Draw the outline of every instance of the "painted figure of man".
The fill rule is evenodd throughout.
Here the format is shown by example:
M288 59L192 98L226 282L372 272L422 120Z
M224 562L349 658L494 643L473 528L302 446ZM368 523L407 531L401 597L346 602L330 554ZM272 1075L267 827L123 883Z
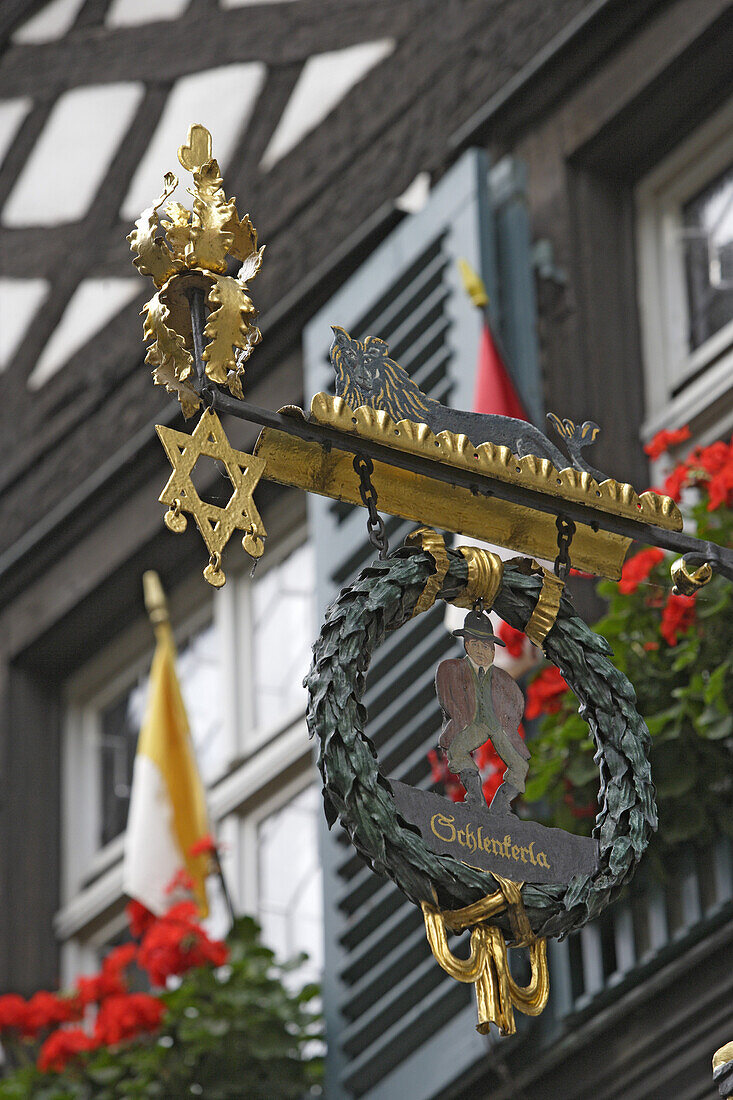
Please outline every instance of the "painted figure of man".
M466 801L484 803L481 776L471 754L489 739L507 767L503 781L492 802L492 809L508 812L513 799L524 790L530 754L518 730L524 710L524 699L520 688L506 671L493 667L496 644L505 644L493 634L491 621L484 613L469 612L462 628L453 634L464 639L466 658L442 661L436 672L436 691L445 718L439 744L446 751L449 768L459 776L466 790Z

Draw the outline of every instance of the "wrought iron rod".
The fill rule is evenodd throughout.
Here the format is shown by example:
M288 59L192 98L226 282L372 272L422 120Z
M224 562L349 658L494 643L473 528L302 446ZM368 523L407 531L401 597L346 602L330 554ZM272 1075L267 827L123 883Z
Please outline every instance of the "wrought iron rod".
M329 426L274 412L234 398L217 390L213 394L213 409L259 425L281 431L327 448L333 447L351 454L362 454L374 460L404 469L417 474L466 489L476 495L495 496L513 503L585 524L596 530L601 529L642 542L659 546L684 555L692 554L709 563L715 570L733 581L733 551L692 537L629 518L610 514L582 503L554 498L531 489L507 483L486 474L464 470L345 433Z
M192 288L186 291L189 304L192 326L192 332L194 356L194 365L199 391L209 390L210 384L205 373L205 366L203 358L204 344L203 334L205 319L204 291L199 288Z
M531 489L507 483L487 474L464 470L355 436L328 426L271 411L235 398L212 385L206 377L203 359L204 298L202 290L191 290L188 295L191 312L195 362L198 387L212 409L261 426L284 432L328 449L333 447L351 454L356 454L436 480L469 490L473 495L494 496L512 503L589 526L594 530L600 529L678 553L688 558L688 564L695 566L708 562L714 570L733 582L733 550L645 522L611 514L582 503L558 499Z

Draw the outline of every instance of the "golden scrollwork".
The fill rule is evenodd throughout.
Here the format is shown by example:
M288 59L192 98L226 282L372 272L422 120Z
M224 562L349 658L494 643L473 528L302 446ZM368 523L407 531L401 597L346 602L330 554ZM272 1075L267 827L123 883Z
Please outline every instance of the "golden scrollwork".
M445 539L430 527L421 527L410 533L405 540L408 544L419 543L422 549L432 557L435 564L435 571L429 578L414 608L413 617L429 609L434 604L449 568L449 561L445 546Z
M266 467L263 459L232 449L216 413L206 409L191 436L166 427L157 426L157 430L173 468L171 475L158 500L170 506L164 518L167 527L175 533L182 533L187 525L185 511L193 516L210 554L209 562L204 571L205 579L215 587L221 587L226 580L221 565L221 555L234 530L244 531L242 546L251 557L258 558L263 554L266 530L253 500L253 492ZM224 465L233 487L233 494L224 508L201 500L192 480L193 469L201 455L220 461Z
M564 582L552 572L532 562L542 576L542 587L534 610L526 625L524 632L535 645L542 647L556 620L564 587Z
M492 606L502 582L503 572L503 562L499 556L487 550L471 546L459 546L458 550L467 561L468 577L465 589L452 601L457 607L472 608L477 601L482 601L485 610L489 610Z
M514 1007L527 1015L539 1015L546 1005L549 994L549 977L545 939L533 937L521 896L521 885L494 874L500 887L498 891L463 909L441 912L436 906L423 902L422 906L427 938L434 956L442 968L457 981L474 984L477 1000L478 1032L486 1034L493 1022L503 1036L516 1033ZM529 983L523 988L516 983L510 970L505 939L500 929L485 922L503 910L508 909L514 935L514 946L529 946L531 974ZM462 959L454 955L448 946L446 930L460 931L472 927L469 958Z
M711 565L705 561L697 568L691 571L685 562L683 557L673 563L671 567L671 574L674 584L673 590L674 594L692 596L712 579L713 573Z
M153 379L179 398L185 416L190 416L200 405L200 399L190 383L193 367L193 337L187 294L194 289L203 290L209 311L204 334L208 342L203 353L205 374L213 382L228 386L233 395L241 397L245 362L260 339L256 309L248 293L247 283L255 277L261 266L264 246L258 247L257 234L247 214L240 219L234 198L226 199L217 162L212 156L211 135L204 127L196 123L189 128L187 143L178 148L180 166L193 174L193 210L169 200L179 181L172 172L164 176L164 189L154 205L144 211L127 238L136 257L133 262L141 273L151 277L157 290L144 307L144 338L152 341L145 360L153 367ZM229 257L238 259L242 263L236 276L226 275ZM157 210L165 204L166 219L161 222Z

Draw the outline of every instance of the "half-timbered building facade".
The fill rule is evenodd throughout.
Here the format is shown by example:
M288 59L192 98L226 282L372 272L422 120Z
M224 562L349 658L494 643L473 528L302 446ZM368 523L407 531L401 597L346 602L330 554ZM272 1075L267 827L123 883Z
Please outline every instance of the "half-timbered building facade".
M256 495L270 538L254 578L230 561L226 588L214 595L201 577L203 549L193 529L177 539L164 529L157 497L168 474L154 424L183 425L178 405L150 381L138 314L149 290L132 266L126 236L139 212L153 201L191 121L208 126L227 186L266 243L265 263L252 289L264 338L247 365L246 396L269 409L303 402L330 385L330 324L380 336L421 387L446 403L470 408L480 323L460 284L456 260L467 258L488 284L491 317L525 407L540 426L547 411L602 425L596 464L643 489L651 476L641 445L659 429L689 423L696 441L708 443L733 429L733 8L726 0L67 0L3 0L0 17L0 990L26 992L68 980L88 966L124 926L121 857L134 747L153 644L140 590L143 570L158 569L169 594L194 738L237 905L258 915L269 943L283 956L305 949L322 983L329 1044L327 1094L378 1100L466 1097L622 1100L711 1096L710 1056L733 1033L733 874L729 841L682 855L675 879L661 884L642 871L628 897L568 942L551 946L551 1007L511 1040L488 1039L475 1032L470 989L450 982L430 957L418 910L362 864L337 827L327 834L304 719L303 675L324 605L370 557L363 512L261 482ZM430 783L426 754L440 729L432 671L455 644L435 610L397 635L375 655L368 692L370 732L388 774L415 784ZM225 421L233 446L250 450L255 429ZM200 490L215 498L223 483L215 466L201 467ZM410 527L394 519L386 525L393 546ZM579 587L577 604L592 609L593 598Z

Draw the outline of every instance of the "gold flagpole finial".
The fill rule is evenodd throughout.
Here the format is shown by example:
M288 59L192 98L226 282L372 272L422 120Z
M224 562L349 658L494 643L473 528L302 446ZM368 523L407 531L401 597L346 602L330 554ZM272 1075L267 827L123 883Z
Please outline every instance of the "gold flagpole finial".
M464 288L476 307L482 309L486 307L489 301L485 286L480 276L468 263L465 259L459 258L457 262L461 276Z
M166 597L158 573L150 569L143 574L143 589L145 606L151 623L154 628L169 621L169 615Z

